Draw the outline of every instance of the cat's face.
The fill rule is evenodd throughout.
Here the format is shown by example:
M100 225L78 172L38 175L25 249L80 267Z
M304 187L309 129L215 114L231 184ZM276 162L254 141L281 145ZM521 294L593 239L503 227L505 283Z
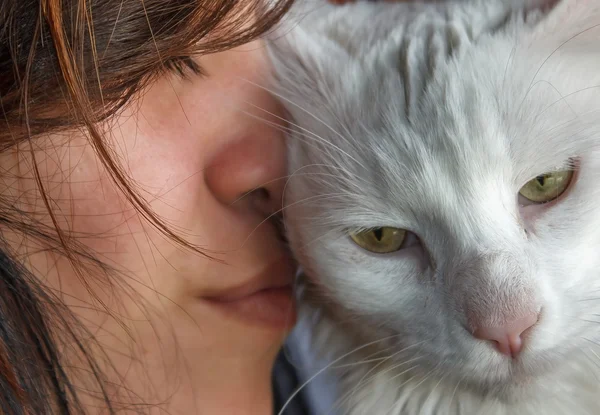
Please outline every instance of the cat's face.
M437 64L434 74L405 72L406 47L393 36L368 51L370 58L358 58L322 35L296 30L272 49L281 94L292 117L290 144L290 178L287 188L285 217L291 244L309 278L309 300L320 305L361 342L381 340L381 348L388 348L389 364L410 368L422 376L433 373L502 395L512 393L567 364L574 355L598 361L600 334L600 90L600 28L585 30L600 22L598 7L591 2L566 0L536 25L512 24L456 49L454 57ZM522 336L523 349L515 358L499 353L493 341L477 339L473 332L480 328L505 327L526 316L536 316ZM421 68L428 51L414 52L413 68Z

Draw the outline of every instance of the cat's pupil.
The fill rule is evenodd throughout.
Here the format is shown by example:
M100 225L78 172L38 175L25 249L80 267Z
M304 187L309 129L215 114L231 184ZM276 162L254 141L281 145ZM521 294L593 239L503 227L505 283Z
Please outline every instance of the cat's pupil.
M546 178L545 174L540 176L536 177L536 179L540 185L540 186L544 186Z
M382 242L381 241L383 237L383 228L377 228L373 230L373 233L378 242Z

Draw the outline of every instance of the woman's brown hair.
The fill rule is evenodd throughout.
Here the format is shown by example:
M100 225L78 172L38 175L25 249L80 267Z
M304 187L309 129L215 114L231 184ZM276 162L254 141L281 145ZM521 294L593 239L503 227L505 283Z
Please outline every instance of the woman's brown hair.
M0 150L7 151L16 147L29 149L33 160L33 175L53 226L42 225L42 221L18 209L16 203L4 194L0 194L0 233L9 230L37 240L67 256L85 280L83 263L94 263L102 268L93 255L80 248L74 238L59 227L36 164L32 140L41 135L79 128L85 130L90 143L117 186L143 217L161 232L184 247L201 252L167 227L151 210L139 194L105 142L97 125L118 111L157 77L171 70L183 76L193 73L201 75L203 71L192 57L225 50L245 43L260 36L276 24L294 0L3 0L0 4L0 109L4 118L0 133ZM41 285L10 252L8 244L3 241L0 257L0 412L9 414L84 413L57 351L57 332L72 337L98 382L105 405L111 414L115 409L103 387L100 370L79 340L68 310Z

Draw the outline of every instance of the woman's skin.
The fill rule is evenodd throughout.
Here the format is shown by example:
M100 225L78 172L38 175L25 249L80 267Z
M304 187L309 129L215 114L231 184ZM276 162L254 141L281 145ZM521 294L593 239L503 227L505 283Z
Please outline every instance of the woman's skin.
M38 139L36 156L47 194L59 203L55 208L61 227L72 232L101 259L121 272L111 286L100 280L82 282L66 259L47 253L34 253L35 247L15 239L21 253L28 253L30 267L81 318L110 359L110 365L100 353L93 351L111 383L109 391L113 400L158 405L151 413L187 414L267 414L272 412L271 371L276 354L296 318L290 289L295 269L273 223L266 218L280 209L285 176L285 148L282 133L260 119L278 123L281 112L275 100L264 90L253 84L265 85L268 68L262 43L257 41L236 49L198 59L208 77L192 75L186 80L171 74L160 79L124 111L105 124L106 138L151 207L173 230L204 249L213 259L184 250L152 228L119 193L80 131ZM0 158L0 166L20 175L16 182L6 183L3 191L21 194L22 209L44 211L34 183L28 151ZM255 296L260 289L287 286ZM86 373L77 374L85 383Z

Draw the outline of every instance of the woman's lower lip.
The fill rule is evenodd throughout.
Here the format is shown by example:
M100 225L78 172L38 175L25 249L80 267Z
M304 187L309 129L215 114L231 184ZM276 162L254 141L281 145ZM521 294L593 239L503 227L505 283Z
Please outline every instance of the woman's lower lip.
M218 309L230 317L242 320L248 324L266 326L283 330L287 329L291 329L296 322L296 314L293 290L291 286L275 288L268 288L238 299L227 301L207 300L210 305Z

